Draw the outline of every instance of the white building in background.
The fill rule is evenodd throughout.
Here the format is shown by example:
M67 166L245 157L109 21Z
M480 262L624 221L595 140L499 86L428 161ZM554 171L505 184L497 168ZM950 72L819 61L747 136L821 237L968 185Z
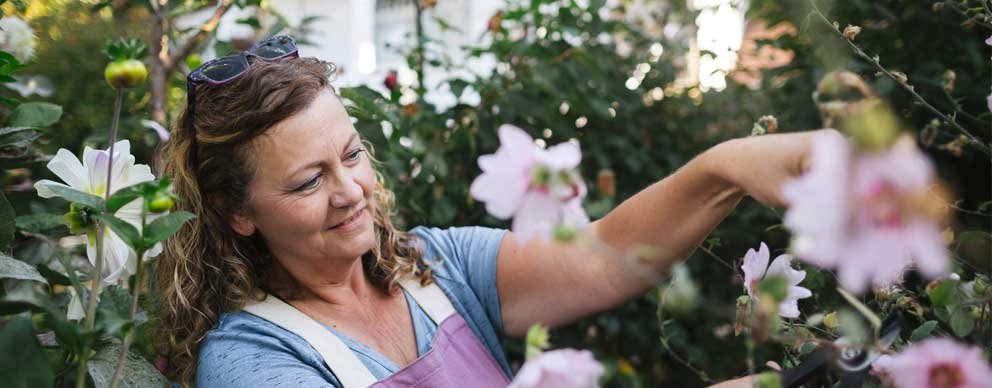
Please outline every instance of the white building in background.
M399 71L401 84L412 84L416 78L407 66L405 58L398 50L408 50L414 42L415 14L414 0L273 0L270 5L288 20L291 26L297 26L303 18L314 16L320 18L308 26L312 32L307 38L315 45L301 47L301 55L316 57L336 63L342 70L335 84L345 86L364 84L380 88L385 74L392 70ZM478 72L487 72L493 64L492 60L466 63L462 46L479 44L486 30L488 20L503 4L504 0L439 0L435 6L425 11L424 26L426 35L442 42L444 53L453 63L466 65ZM274 19L255 9L235 9L225 14L218 26L217 39L224 41L235 39L252 39L254 31L249 27L237 22L240 18L256 16L264 23L270 22ZM179 23L186 26L196 25L208 17L213 9L205 9ZM438 83L452 74L426 73L428 90L433 90ZM456 30L442 32L435 19L443 20ZM428 94L428 98L438 103L450 103L454 101L435 101L441 97ZM203 59L207 60L218 54L208 51Z

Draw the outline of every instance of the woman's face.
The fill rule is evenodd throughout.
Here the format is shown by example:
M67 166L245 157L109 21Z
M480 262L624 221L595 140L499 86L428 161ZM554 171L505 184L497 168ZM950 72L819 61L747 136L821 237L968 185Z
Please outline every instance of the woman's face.
M248 213L234 216L231 224L238 233L247 236L259 232L276 258L285 266L325 263L329 260L355 260L373 247L375 240L372 214L374 210L373 192L375 177L369 158L341 102L330 90L325 90L304 110L280 122L252 143L256 173L249 187Z

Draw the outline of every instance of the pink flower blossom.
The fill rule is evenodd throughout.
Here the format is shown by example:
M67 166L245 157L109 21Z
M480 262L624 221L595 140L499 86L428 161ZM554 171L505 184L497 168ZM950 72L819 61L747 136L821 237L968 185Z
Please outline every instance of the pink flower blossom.
M788 287L786 298L779 304L779 315L786 318L799 318L798 300L812 296L811 290L798 286L806 276L806 272L793 269L790 265L792 259L791 255L785 254L777 256L769 267L770 252L766 244L762 241L758 252L750 248L746 253L742 267L744 274L744 281L747 293L752 299L757 300L756 286L764 278L776 276L784 277L787 281Z
M900 353L892 356L884 355L875 360L871 371L886 383L899 388L979 388L992 386L992 370L983 358L981 348L970 346L965 346L947 338L933 338L910 346Z
M810 171L783 186L783 195L791 206L783 222L796 236L793 248L798 257L817 266L837 269L841 286L855 293L862 293L868 284L885 286L899 281L905 267L914 264L925 276L936 277L946 272L949 266L949 257L936 221L921 205L920 199L927 195L929 187L936 183L932 165L909 139L904 138L891 149L880 153L858 154L846 140L837 133L827 132L814 139Z
M590 222L581 204L586 192L585 182L575 171L581 160L581 152L577 144L569 142L559 144L544 150L535 145L532 138L521 129L510 125L504 125L499 128L500 148L493 154L480 156L478 160L482 173L471 185L470 192L473 197L486 203L487 212L500 219L514 218L512 229L524 243L534 236L549 236L557 225L580 227Z
M605 371L602 365L593 357L592 353L586 350L564 349L545 352L530 361L526 362L508 388L589 388L596 387L598 380Z

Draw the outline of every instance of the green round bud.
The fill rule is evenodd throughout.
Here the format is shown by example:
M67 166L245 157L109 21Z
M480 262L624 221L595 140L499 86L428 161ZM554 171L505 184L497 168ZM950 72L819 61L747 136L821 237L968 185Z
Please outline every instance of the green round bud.
M149 211L156 213L161 213L166 212L172 209L174 203L173 199L169 196L165 195L161 195L156 197L151 201L149 203Z

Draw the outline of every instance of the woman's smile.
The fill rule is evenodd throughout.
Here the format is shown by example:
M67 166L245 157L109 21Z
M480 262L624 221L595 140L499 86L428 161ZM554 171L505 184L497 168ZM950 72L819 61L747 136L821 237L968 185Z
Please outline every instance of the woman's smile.
M340 233L348 233L364 227L367 219L367 206L364 206L352 216L340 223L327 229Z

